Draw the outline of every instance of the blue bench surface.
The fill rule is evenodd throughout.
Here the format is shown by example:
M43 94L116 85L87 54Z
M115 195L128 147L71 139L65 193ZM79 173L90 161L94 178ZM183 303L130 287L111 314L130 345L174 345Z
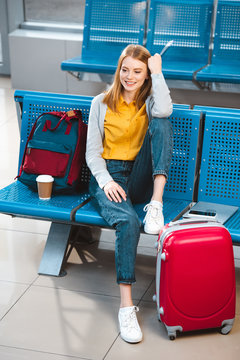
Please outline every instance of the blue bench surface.
M239 184L240 178L240 127L240 114L229 114L218 112L206 113L202 154L198 195L198 201L202 201L240 207L240 188ZM237 211L225 224L231 235L234 242L240 243L240 211Z
M213 4L212 0L187 1L175 0L151 0L150 5L149 21L146 46L152 54L160 52L162 48L168 41L173 40L173 44L163 56L163 72L165 77L169 79L183 79L192 80L194 72L198 70L208 63L208 54Z
M234 108L229 108L217 107L209 106L195 105L194 108L195 110L199 110L203 112L204 113L219 113L217 112L231 114L235 115L239 115L240 113L240 109Z
M146 1L140 0L130 0L126 1L116 0L86 0L82 51L82 55L62 62L61 66L62 70L70 71L85 72L104 73L113 74L116 69L118 59L122 50L130 43L143 45L145 20L146 14Z
M40 200L37 193L32 191L26 186L18 181L16 181L3 189L0 190L0 211L3 213L15 216L21 216L39 219L44 219L52 221L65 221L67 222L72 221L73 210L89 198L89 194L87 193L68 195L53 195L50 201Z
M216 24L214 38L214 45L211 64L197 73L196 79L200 81L228 82L233 83L240 83L240 2L232 0L219 0L218 2Z

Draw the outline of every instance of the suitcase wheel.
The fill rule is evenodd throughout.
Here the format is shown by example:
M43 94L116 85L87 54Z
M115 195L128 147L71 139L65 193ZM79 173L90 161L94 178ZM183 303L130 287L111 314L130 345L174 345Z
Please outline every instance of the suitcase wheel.
M168 336L171 341L175 340L176 338L176 331L172 330L170 331L168 331Z
M222 333L220 334L226 335L231 331L232 327L232 325L227 325L227 324L223 326L220 331Z

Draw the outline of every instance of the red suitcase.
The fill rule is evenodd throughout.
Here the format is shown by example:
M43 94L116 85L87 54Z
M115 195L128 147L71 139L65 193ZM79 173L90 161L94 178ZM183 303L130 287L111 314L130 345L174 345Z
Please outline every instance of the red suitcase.
M235 313L235 272L233 250L231 237L227 229L222 225L216 222L189 220L182 220L165 226L159 236L156 272L156 294L155 299L157 303L158 319L163 322L167 329L169 338L173 341L176 337L177 331L188 331L211 328L220 328L222 334L227 334L231 329L234 321Z

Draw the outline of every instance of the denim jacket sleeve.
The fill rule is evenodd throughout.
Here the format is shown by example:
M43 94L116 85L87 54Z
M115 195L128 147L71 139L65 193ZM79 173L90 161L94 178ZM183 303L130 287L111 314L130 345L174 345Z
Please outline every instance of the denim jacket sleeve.
M92 102L89 116L87 137L86 154L86 161L89 168L92 174L96 179L100 187L103 188L112 178L109 173L106 166L106 161L102 157L103 148L104 132L104 120L106 112L107 106L101 102L104 95L100 94L94 98Z
M148 114L149 121L154 117L162 118L167 117L171 115L173 109L172 102L169 89L165 81L164 77L162 73L158 73L160 74L153 74L151 75L152 79L152 92L151 94L146 101L147 114Z

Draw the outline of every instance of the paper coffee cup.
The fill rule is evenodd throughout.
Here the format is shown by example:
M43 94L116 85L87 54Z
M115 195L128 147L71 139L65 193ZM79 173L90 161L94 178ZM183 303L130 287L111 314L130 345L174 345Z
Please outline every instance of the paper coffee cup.
M51 199L52 189L52 187L54 179L52 176L48 175L39 175L36 179L37 183L39 199L43 200L47 200Z

